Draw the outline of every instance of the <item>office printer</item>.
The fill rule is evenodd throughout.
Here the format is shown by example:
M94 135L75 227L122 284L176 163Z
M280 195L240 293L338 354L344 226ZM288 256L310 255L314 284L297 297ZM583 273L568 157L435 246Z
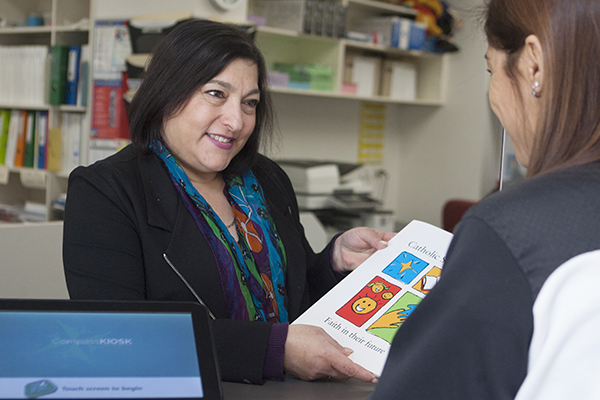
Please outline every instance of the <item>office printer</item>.
M300 208L306 210L315 210L332 208L347 209L375 209L381 205L387 179L387 175L383 169L379 167L329 161L303 160L278 160L277 162L288 175L295 190Z
M373 166L330 161L304 160L294 160L277 160L277 162L288 175L294 188L298 202L301 211L314 213L322 224L334 231L346 230L355 226L369 226L380 229L391 231L395 229L395 221L391 211L386 211L381 209L387 182L387 172L379 166Z

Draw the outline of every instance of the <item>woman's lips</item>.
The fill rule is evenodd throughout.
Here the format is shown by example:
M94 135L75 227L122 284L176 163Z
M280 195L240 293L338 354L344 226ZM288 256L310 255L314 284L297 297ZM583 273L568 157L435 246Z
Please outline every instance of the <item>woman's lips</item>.
M207 133L207 137L218 147L222 149L228 150L232 148L234 143L234 139L229 137L218 135Z

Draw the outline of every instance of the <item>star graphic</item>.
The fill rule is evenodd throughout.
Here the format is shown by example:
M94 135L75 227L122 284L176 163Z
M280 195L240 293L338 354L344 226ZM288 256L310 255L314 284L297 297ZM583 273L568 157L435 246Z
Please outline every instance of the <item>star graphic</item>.
M402 275L402 273L408 269L412 269L412 264L413 260L411 260L405 263L400 263L402 267L400 271L399 272L400 275Z

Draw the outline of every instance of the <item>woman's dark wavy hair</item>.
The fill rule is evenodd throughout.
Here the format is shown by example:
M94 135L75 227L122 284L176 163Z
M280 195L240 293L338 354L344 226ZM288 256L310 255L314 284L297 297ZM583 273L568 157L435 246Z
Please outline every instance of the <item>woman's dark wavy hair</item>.
M544 83L541 97L542 109L538 122L535 142L529 159L528 176L538 175L573 166L600 160L600 0L487 0L485 20L485 31L490 46L508 54L505 70L515 85L518 77L516 65L528 35L534 34L539 38L544 52Z
M250 36L241 27L207 20L190 20L179 25L171 32L155 47L142 83L131 103L129 111L130 131L131 140L138 150L145 153L151 152L150 147L153 140L160 140L165 121L183 110L196 92L205 84L221 72L233 61L239 59L249 60L257 64L260 99L256 109L256 122L254 130L242 150L237 154L223 173L230 175L243 174L251 168L259 151L262 134L271 135L273 124L273 115L271 99L266 86L266 65L263 57Z

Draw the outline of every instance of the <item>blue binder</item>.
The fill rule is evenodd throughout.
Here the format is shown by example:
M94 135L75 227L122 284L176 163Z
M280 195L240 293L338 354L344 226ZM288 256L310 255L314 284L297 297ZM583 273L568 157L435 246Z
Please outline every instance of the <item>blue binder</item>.
M81 46L73 45L69 47L68 65L67 76L67 84L66 91L65 104L70 105L77 105L77 91L79 79L79 71L81 52Z

